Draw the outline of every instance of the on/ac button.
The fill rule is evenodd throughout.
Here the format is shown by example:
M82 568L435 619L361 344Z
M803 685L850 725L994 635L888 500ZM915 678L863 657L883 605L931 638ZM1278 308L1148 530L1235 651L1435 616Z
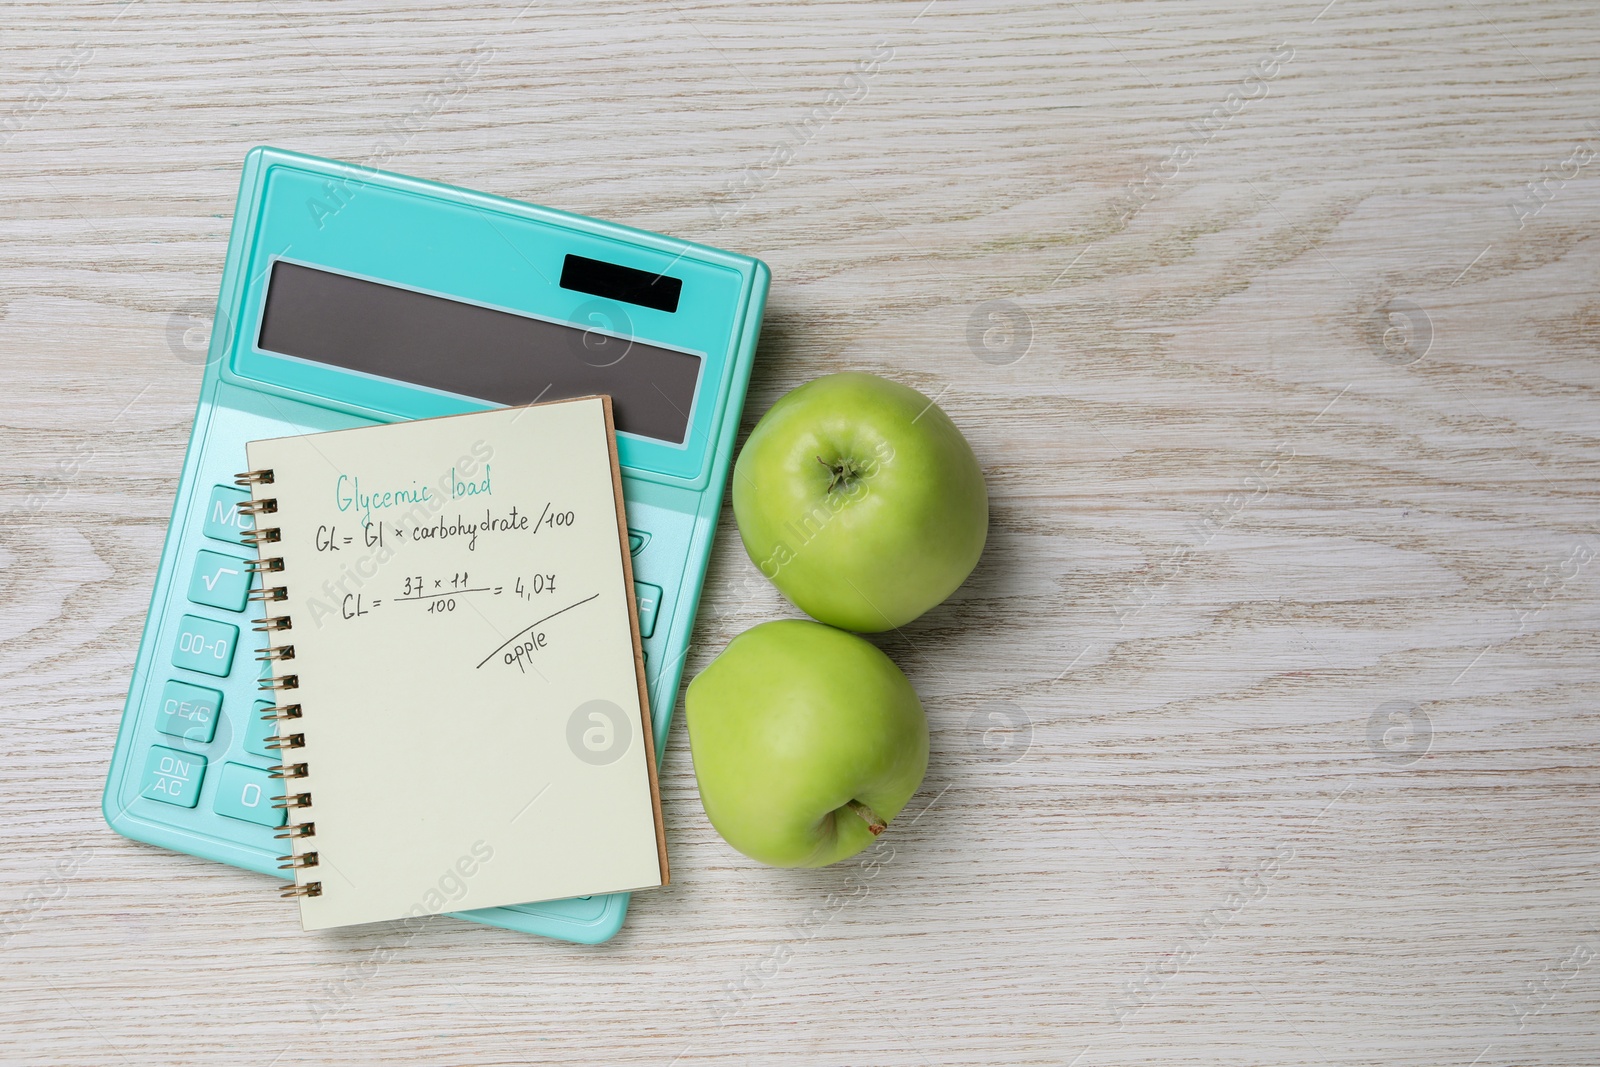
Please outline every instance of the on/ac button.
M157 745L150 749L147 757L141 796L182 807L193 808L196 804L208 762L203 756Z

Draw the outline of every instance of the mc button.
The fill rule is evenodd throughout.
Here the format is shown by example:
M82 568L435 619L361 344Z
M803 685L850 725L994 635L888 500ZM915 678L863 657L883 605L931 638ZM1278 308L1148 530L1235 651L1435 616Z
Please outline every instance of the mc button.
M203 531L207 537L239 545L242 532L253 528L253 519L238 512L238 504L250 498L249 493L229 486L219 485L213 487L206 508Z

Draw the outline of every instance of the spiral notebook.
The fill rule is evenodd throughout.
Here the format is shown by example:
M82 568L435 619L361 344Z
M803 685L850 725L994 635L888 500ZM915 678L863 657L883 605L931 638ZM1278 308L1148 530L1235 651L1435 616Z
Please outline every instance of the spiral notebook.
M257 585L250 595L264 607L266 715L274 724L286 848L282 861L307 930L664 885L668 871L610 400L589 397L547 404L251 442L243 510L254 517Z

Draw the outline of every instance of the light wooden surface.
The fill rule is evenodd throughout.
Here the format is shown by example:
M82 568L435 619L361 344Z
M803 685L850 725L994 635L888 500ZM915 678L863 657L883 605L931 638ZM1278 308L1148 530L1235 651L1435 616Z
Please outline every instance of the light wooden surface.
M1591 1065L1600 1061L1600 893L1595 878L1600 677L1600 290L1600 9L1581 0L1018 2L408 4L397 1L24 2L0 6L0 1034L4 1063L1184 1064ZM775 274L746 426L794 384L839 368L869 369L923 388L966 430L988 474L994 523L984 562L953 601L883 643L923 694L934 733L929 779L874 863L804 873L761 869L721 844L699 808L680 712L663 771L674 886L639 898L615 941L589 949L451 921L306 936L264 878L120 839L103 824L98 802L201 378L190 321L215 298L242 155L256 142L359 160L758 254ZM741 629L790 611L745 557L725 516L688 674Z

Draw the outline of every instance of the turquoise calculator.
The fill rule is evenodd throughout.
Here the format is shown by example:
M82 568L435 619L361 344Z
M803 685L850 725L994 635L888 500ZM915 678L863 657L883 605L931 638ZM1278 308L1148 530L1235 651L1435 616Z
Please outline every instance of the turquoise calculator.
M279 760L269 747L258 633L244 518L236 505L248 495L234 485L248 441L594 394L611 396L657 753L663 751L717 521L771 276L756 259L606 222L357 166L260 146L245 161L197 412L105 789L102 808L111 827L130 838L279 877L283 812L269 801L284 790L267 773ZM625 919L627 894L461 912L459 918L589 944L612 937Z

